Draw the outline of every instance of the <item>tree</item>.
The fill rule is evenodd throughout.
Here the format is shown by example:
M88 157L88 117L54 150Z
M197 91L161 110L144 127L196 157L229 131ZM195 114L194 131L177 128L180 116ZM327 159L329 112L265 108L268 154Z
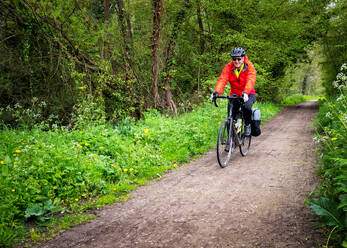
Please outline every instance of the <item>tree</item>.
M159 70L159 56L158 52L159 46L160 30L160 26L162 7L162 0L152 0L153 10L153 18L152 39L151 37L152 45L152 86L154 99L154 103L156 108L161 105L160 101L159 90L158 92Z

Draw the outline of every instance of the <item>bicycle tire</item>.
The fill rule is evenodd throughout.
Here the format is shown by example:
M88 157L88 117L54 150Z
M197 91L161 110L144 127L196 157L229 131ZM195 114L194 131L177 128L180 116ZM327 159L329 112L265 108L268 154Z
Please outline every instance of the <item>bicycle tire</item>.
M246 156L248 154L251 144L251 140L252 136L251 135L247 136L244 135L245 127L245 122L243 121L242 131L240 135L241 135L240 142L241 140L240 144L239 149L240 147L240 152L242 156Z
M230 124L228 120L224 120L221 125L219 130L217 142L217 159L220 166L222 168L226 167L230 161L231 155L235 146L233 138L232 130L230 126ZM228 127L229 125L230 133L230 138L228 135ZM229 149L227 149L228 144L229 143ZM230 141L228 143L229 137Z

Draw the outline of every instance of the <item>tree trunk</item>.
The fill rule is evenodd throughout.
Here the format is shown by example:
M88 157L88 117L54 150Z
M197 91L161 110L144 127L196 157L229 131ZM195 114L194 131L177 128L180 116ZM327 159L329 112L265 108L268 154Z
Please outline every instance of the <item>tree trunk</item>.
M200 55L203 54L204 50L205 50L205 46L204 31L202 19L201 15L200 0L196 0L197 2L197 13L199 29L200 47Z
M107 41L106 42L108 35L109 37L108 28L108 23L110 15L109 9L110 7L110 1L108 0L104 0L104 17L106 28L105 33L106 31L106 38L104 40L103 54L104 60L108 60L110 56L109 51L109 45Z
M125 9L123 0L118 0L116 1L117 5L118 19L119 20L121 32L123 36L123 47L122 54L124 66L125 74L125 80L129 80L130 78L130 66L128 62L129 52L129 40L128 35L125 24L125 13L124 11Z
M200 48L199 55L201 55L204 53L205 47L204 29L202 20L201 13L200 0L196 0L197 6L197 16L198 20L199 32ZM197 80L198 86L197 92L198 90L198 94L199 96L200 86L200 78L201 68L200 61L199 59L198 72L198 76ZM200 57L201 59L201 56Z
M112 59L112 55L110 43L107 41L107 37L110 35L108 29L110 14L110 0L104 0L104 18L106 27L105 31L105 35L106 37L103 42L103 56L104 60L110 60L112 67L113 74L117 74L117 67L116 62Z
M166 102L168 107L177 115L177 109L175 104L172 98L171 88L170 81L170 72L172 65L172 61L174 49L175 46L178 33L179 27L182 23L185 17L186 11L188 7L189 3L189 0L184 0L183 7L177 14L175 20L176 18L174 25L173 30L170 36L169 44L167 48L166 67L165 85L166 93Z
M118 17L121 27L121 32L123 36L124 49L122 54L125 67L125 74L126 74L125 78L126 80L130 79L130 73L131 71L133 75L139 84L142 84L140 79L136 71L135 63L134 62L133 58L134 54L133 51L134 49L130 19L128 14L126 13L124 4L123 0L117 0L117 5Z
M161 14L162 8L162 0L152 0L153 8L153 21L152 38L151 36L152 44L152 85L154 101L154 104L156 108L161 105L160 104L160 98L158 90L159 72L159 62L158 49L159 47L160 29Z

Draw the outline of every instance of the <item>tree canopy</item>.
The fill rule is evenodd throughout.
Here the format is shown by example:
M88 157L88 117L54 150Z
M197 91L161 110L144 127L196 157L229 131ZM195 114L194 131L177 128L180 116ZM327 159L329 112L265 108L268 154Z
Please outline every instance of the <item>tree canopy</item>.
M224 64L230 61L229 51L236 46L242 46L257 69L257 78L256 89L260 100L281 100L293 84L291 80L283 80L289 68L293 68L300 61L307 60L309 47L317 41L321 42L327 62L325 68L330 78L335 76L339 67L346 59L346 13L343 1L316 0L235 0L231 1L183 0L176 1L172 0L85 0L40 0L3 0L0 4L0 51L2 55L0 61L0 107L19 105L30 107L34 98L47 103L44 116L56 115L66 123L71 122L71 114L79 107L88 105L92 102L105 113L107 118L117 120L125 116L140 117L143 110L151 107L170 110L174 112L203 100L202 97L210 93L212 80L218 76ZM3 114L3 118L10 123L14 121L10 115Z

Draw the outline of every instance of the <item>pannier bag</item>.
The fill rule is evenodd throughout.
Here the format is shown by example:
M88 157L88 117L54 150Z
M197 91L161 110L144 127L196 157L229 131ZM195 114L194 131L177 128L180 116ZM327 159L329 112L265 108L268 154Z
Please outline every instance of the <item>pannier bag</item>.
M252 113L251 130L251 135L254 136L259 136L261 133L260 125L261 121L261 114L259 109L255 108L253 110L252 108Z

